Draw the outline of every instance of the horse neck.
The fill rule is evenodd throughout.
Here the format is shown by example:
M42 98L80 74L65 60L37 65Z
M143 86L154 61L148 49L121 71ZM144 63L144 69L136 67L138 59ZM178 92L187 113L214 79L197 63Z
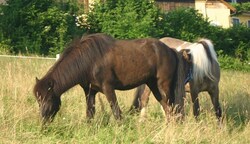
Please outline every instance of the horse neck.
M49 74L54 81L55 81L55 85L54 90L58 95L60 95L69 89L76 85L80 83L87 82L88 74L85 69L89 69L88 68L87 66L79 68L81 67L77 66L79 65L79 61L75 60L71 57L72 58L67 58L60 61L50 70Z

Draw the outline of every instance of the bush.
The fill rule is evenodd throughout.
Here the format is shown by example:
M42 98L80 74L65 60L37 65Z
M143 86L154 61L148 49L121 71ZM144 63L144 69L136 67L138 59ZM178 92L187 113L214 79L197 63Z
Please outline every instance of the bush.
M103 3L96 3L91 11L88 15L87 21L90 28L89 32L93 33L98 32L103 32L111 35L117 38L126 39L138 38L147 37L158 37L159 34L162 33L161 29L157 26L160 21L159 17L160 13L159 9L157 8L151 0L136 0L138 1L130 0L107 0Z
M223 49L226 54L230 54L230 55L239 59L242 61L249 61L250 59L249 55L250 49L250 28L245 27L247 26L240 25L239 26L235 26L228 29L226 29L227 35L228 37L231 41L229 47Z
M35 0L26 1L20 0L7 0L5 5L1 5L1 11L2 15L0 15L0 28L3 34L3 39L10 40L10 52L15 53L34 53L48 55L53 55L61 51L64 47L67 42L73 37L72 34L76 33L77 29L75 23L75 17L72 15L78 11L76 5L72 2L57 2L53 0L45 0L41 1Z
M241 3L232 3L232 5L236 8L237 12L236 14L241 14L239 13L250 11L250 2L245 2Z
M32 0L28 1L16 0L7 0L7 5L0 6L0 52L4 53L8 52L17 53L34 53L44 55L53 55L62 51L65 45L75 36L80 35L87 31L90 33L96 33L101 32L109 34L117 38L124 39L129 39L149 37L161 38L166 36L173 37L192 42L199 38L207 38L212 40L219 57L222 68L240 69L246 66L250 59L250 29L241 25L225 29L219 27L211 26L208 20L203 17L197 10L190 8L182 8L171 11L167 13L161 12L159 8L150 0L106 0L105 2L95 3L92 9L89 13L85 14L79 11L76 0L71 0L67 2L63 1L46 0L42 1Z
M198 13L198 11L192 8L180 8L169 12L165 14L164 19L164 26L163 24L164 30L164 36L168 36L177 38L182 39L188 41L193 41L199 38L206 36L210 33L211 26L210 26L208 20L203 18L202 14Z
M0 44L0 54L10 54L9 50L11 49L10 45L8 43L10 42L6 40L7 41L1 41Z
M232 70L243 71L250 72L250 63L246 61L244 62L243 63L240 59L229 56L225 54L221 54L223 53L219 54L218 60L220 64L220 68L223 69L228 70Z

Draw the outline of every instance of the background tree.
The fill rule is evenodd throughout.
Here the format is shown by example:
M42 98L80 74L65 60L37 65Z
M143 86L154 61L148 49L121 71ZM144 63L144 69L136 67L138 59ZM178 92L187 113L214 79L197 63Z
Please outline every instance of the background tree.
M79 36L85 33L94 33L101 32L109 34L116 38L123 39L129 39L149 37L160 38L169 36L192 42L200 38L206 38L211 39L220 58L221 67L237 69L241 69L246 66L250 67L249 63L250 59L250 29L242 25L225 29L221 27L212 26L209 21L202 16L198 11L192 8L182 8L167 12L162 12L156 5L153 0L107 0L95 3L88 13L84 13L83 6L79 5L76 0L7 0L7 5L0 5L0 52L6 50L12 53L26 53L46 55L54 55L62 51L67 43L75 36ZM244 9L249 9L249 3L241 8Z
M191 42L199 38L206 36L210 33L211 27L208 20L203 17L198 11L192 8L180 8L169 12L164 15L164 35L181 39L188 41L192 41Z
M78 10L77 4L73 1L68 1L66 2L62 1L58 2L54 0L7 0L5 5L1 5L0 27L2 34L1 38L4 43L10 45L10 53L34 53L46 55L53 55L59 52L63 49L65 45L79 30L75 24L75 15Z
M237 12L237 14L239 14L243 12L249 12L250 10L250 2L246 2L244 3L232 3L232 5L236 8Z
M90 33L97 32L103 32L111 35L117 38L130 39L134 38L151 37L158 37L162 33L161 28L157 25L160 21L159 17L160 11L152 1L148 0L136 0L138 1L132 0L107 0L103 3L96 3L91 11L88 15L88 23L90 26Z

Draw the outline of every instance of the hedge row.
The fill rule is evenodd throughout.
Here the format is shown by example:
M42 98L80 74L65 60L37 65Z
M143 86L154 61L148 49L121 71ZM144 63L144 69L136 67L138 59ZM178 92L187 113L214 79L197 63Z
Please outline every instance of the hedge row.
M94 33L101 32L109 34L117 38L125 39L129 39L147 37L152 37L159 38L168 36L177 38L192 42L199 38L207 38L212 40L219 55L222 66L227 69L249 69L250 53L250 28L241 25L225 29L210 25L209 21L194 9L190 8L181 8L167 13L163 12L150 0L106 0L105 3L97 3L93 5L91 11L85 15L83 12L83 6L79 5L76 0L59 1L51 0L42 0L44 1L32 0L27 1L19 0L7 0L7 5L0 5L0 52L11 53L15 54L19 53L26 54L54 55L62 51L67 43L71 41L74 37L82 35L86 33ZM238 62L236 64L230 61Z

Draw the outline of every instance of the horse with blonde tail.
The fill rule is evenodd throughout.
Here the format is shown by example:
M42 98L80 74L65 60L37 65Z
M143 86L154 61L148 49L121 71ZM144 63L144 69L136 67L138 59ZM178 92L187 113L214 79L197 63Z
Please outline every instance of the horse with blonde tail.
M216 54L213 45L211 41L207 39L202 39L195 43L192 43L169 37L165 37L160 40L171 48L179 51L184 49L189 50L189 54L191 55L192 70L191 68L189 74L185 81L185 91L190 92L193 105L193 113L195 117L198 117L200 110L198 95L200 92L207 91L210 96L215 112L216 117L221 121L222 112L219 101L219 89L220 73L220 69ZM143 86L138 87L135 93L135 97L131 109L141 110L141 117L144 117L150 93L150 90L145 85L141 85Z

